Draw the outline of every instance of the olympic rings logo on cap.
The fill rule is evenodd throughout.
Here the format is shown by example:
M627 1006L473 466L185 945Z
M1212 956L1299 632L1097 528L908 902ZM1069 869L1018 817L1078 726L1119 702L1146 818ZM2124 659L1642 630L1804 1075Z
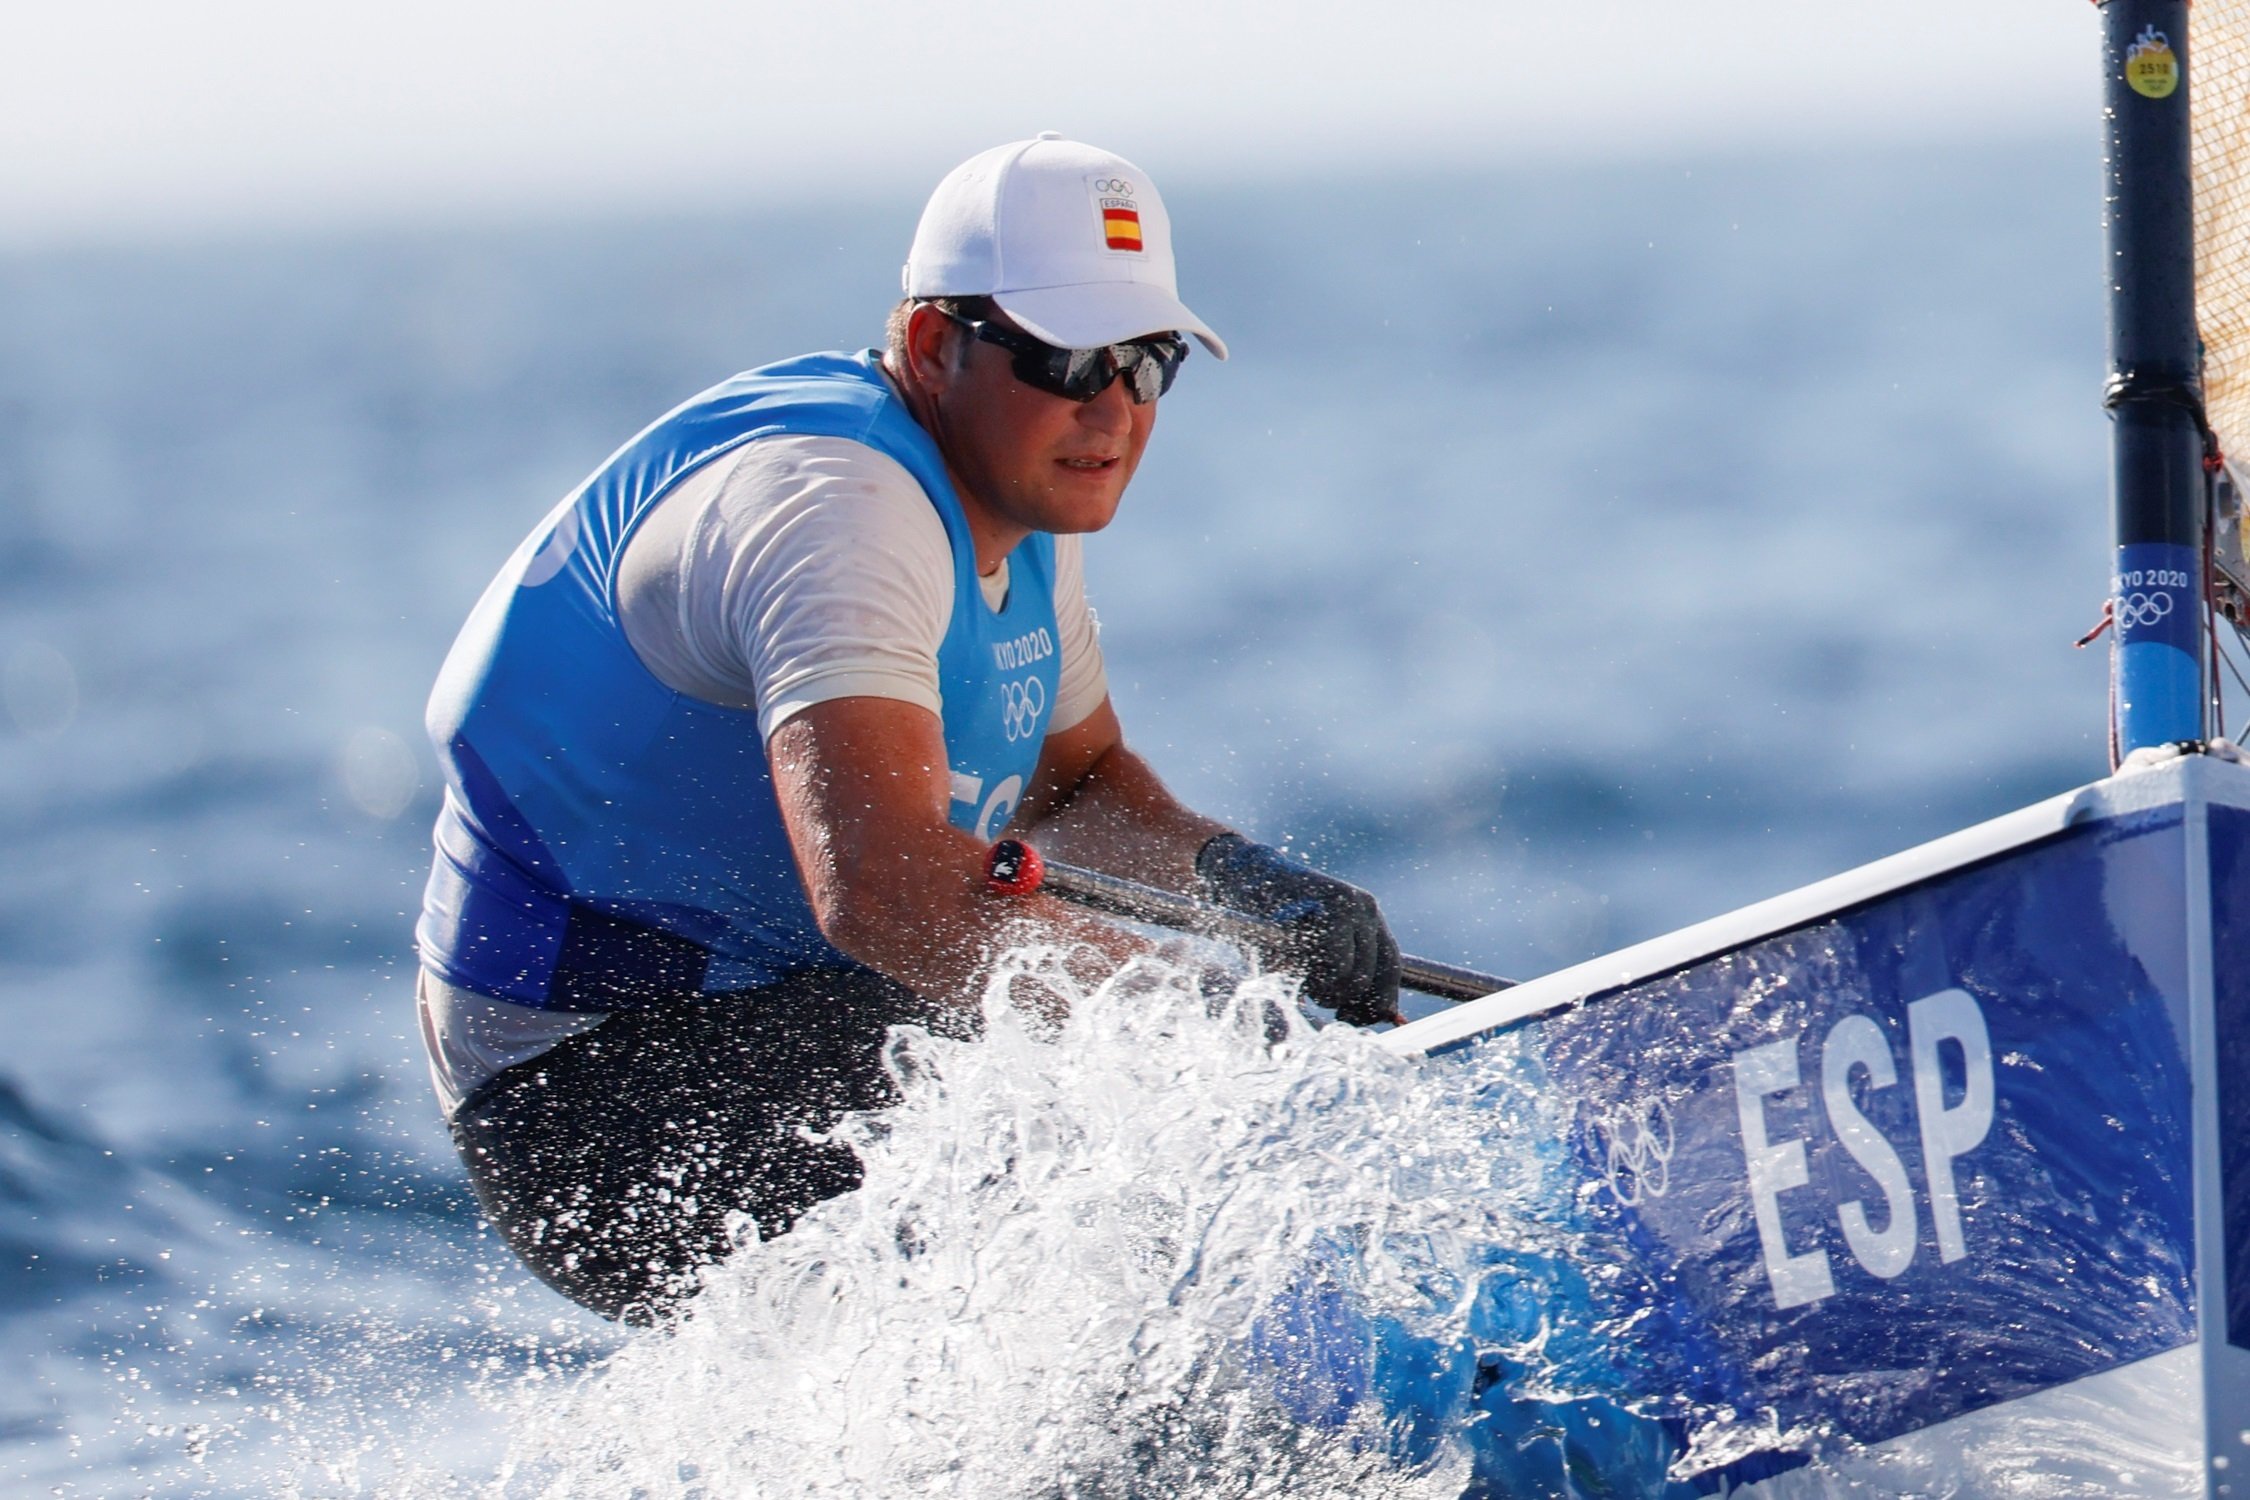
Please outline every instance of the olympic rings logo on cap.
M1046 705L1046 692L1042 680L1035 676L1004 684L1002 710L1004 731L1008 740L1014 742L1031 737L1038 732Z
M2173 608L2172 594L2167 590L2158 590L2147 593L2135 593L2121 596L2116 603L2116 622L2121 629L2154 626L2170 614Z
M1096 191L1130 197L1135 195L1136 190L1133 182L1113 177L1094 180L1093 186Z

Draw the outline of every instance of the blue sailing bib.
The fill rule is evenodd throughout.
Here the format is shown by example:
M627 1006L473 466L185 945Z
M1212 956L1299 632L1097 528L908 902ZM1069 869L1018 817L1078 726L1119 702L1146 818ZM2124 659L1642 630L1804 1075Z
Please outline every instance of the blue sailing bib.
M647 670L627 641L614 600L618 564L638 522L692 469L751 440L788 433L855 440L898 461L919 483L945 525L954 564L954 606L937 658L954 825L988 840L1004 829L1034 771L1058 689L1052 537L1034 533L1011 554L1008 599L995 611L982 599L968 526L935 444L905 409L870 353L812 355L746 372L693 398L627 443L531 534L481 598L450 652L429 702L427 723L448 783L417 937L424 965L453 984L520 1004L611 1011L686 993L745 989L807 966L851 963L820 936L783 829L755 713L704 702L666 686Z

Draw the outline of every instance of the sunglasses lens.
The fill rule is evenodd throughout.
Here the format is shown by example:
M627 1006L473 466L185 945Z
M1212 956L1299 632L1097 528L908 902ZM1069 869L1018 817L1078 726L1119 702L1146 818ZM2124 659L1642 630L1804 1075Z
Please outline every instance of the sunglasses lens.
M1168 334L1121 344L1083 349L1059 348L987 322L962 319L976 337L1011 351L1015 378L1035 389L1080 403L1092 402L1116 379L1124 376L1130 396L1136 404L1148 404L1168 391L1188 351L1184 341Z
M1155 400L1169 390L1187 353L1185 343L1168 337L1119 346L1119 369L1128 376L1135 401L1142 404Z
M1128 382L1131 394L1136 404L1145 404L1162 394L1164 383L1160 366L1145 356L1132 360L1129 367L1121 368Z
M1155 400L1168 390L1178 365L1151 348L1144 346L1138 350L1139 356L1129 372L1136 400L1143 404Z
M1020 353L1014 368L1019 379L1039 390L1080 403L1091 402L1103 393L1123 368L1114 356L1116 346L1085 349L1042 348L1038 353Z
M1090 402L1106 390L1117 371L1107 348L1061 350L1066 356L1064 377L1058 393L1080 402Z

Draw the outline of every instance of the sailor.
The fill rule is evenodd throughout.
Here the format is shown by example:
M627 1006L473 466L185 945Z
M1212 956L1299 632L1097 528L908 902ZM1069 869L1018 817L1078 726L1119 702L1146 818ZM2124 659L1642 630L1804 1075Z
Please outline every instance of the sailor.
M1395 1018L1399 953L1372 898L1181 804L1123 738L1086 597L1079 540L1114 517L1192 339L1223 361L1225 343L1178 300L1169 218L1147 175L1121 157L1049 134L982 152L943 179L921 217L882 351L813 354L748 371L693 397L630 440L532 532L478 602L441 670L427 717L448 781L418 936L421 1022L437 1089L481 1207L515 1251L556 1290L610 1317L650 1319L692 1290L698 1267L725 1255L737 1210L769 1238L861 1178L849 1146L820 1138L843 1114L892 1100L881 1048L894 1025L972 1032L988 963L1008 942L1050 942L1078 955L1090 979L1146 947L1141 939L1042 894L1002 901L987 891L987 848L1005 830L1059 856L1282 921L1306 997L1360 1023Z

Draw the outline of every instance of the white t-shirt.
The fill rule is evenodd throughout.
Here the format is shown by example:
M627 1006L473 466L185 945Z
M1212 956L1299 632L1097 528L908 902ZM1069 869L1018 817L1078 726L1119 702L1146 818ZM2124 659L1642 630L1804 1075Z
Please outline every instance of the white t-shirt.
M725 706L756 709L763 736L814 703L850 696L890 697L941 712L936 654L952 615L955 572L944 524L914 478L896 460L849 439L784 435L755 441L692 472L640 523L619 566L618 608L628 639L656 676L674 688ZM1098 708L1107 690L1095 623L1085 597L1080 537L1056 537L1054 590L1060 681L1050 734L1073 727ZM991 607L1005 600L1007 565L981 582Z
M787 435L750 441L684 477L638 525L619 564L616 602L627 640L656 677L678 691L724 706L756 710L763 737L814 704L844 697L879 696L942 711L936 656L954 607L954 560L943 522L916 480L896 460L848 439ZM547 1011L484 997L424 974L418 998L434 1082L448 1115L478 1083L599 1022L599 1014ZM1056 537L1054 586L1059 684L1050 734L1074 727L1095 711L1108 694L1096 622L1085 595L1080 537ZM979 584L988 608L1006 601L1006 562Z

